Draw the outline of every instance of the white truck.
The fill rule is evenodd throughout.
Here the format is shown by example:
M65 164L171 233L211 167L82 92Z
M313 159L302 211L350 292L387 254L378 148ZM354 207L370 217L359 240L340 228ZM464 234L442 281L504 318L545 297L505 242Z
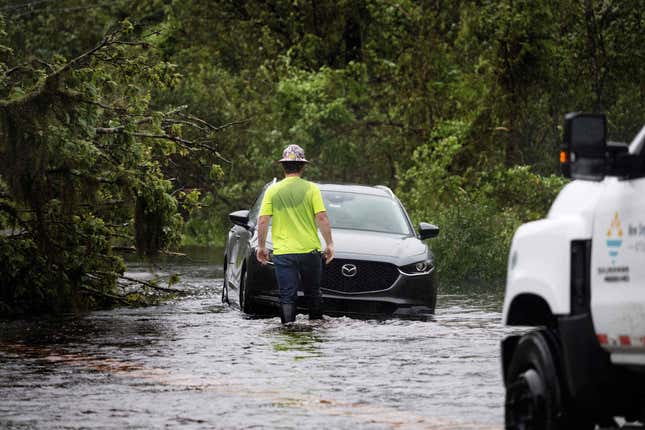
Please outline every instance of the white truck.
M616 416L626 421L645 421L645 126L631 143L606 142L606 117L594 114L575 113L565 116L563 148L560 157L563 173L574 180L562 189L545 219L522 225L515 233L510 251L502 322L509 326L531 326L536 328L528 333L509 336L502 341L502 367L506 391L505 420L507 429L572 429L614 426Z

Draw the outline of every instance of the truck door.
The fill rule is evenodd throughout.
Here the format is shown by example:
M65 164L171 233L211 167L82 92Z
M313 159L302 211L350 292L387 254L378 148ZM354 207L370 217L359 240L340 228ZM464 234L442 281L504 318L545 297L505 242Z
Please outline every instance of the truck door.
M620 364L645 365L645 178L622 180L613 177L605 179L604 191L594 215L591 264L591 308L595 331L601 346L610 351L612 362Z

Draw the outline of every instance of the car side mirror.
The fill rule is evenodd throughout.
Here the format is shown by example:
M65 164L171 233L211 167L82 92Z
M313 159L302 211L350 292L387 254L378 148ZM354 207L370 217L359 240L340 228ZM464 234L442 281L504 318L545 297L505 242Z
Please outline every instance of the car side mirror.
M423 240L436 237L439 233L439 228L435 225L424 222L419 222L419 239Z
M247 229L250 229L251 227L249 223L249 210L239 210L229 214L229 219L233 224L238 225Z
M582 179L596 181L604 179L606 172L606 156L607 152L606 129L606 119L604 115L584 113L570 113L565 116L563 147L560 154L561 169L565 177L576 179Z

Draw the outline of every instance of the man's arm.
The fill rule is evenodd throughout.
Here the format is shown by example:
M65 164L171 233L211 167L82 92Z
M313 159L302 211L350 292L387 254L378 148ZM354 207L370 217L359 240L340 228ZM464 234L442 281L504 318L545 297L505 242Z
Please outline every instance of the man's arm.
M266 239L268 231L268 228L271 216L269 215L263 215L259 216L257 228L258 230L258 246L256 252L256 257L259 262L264 265L268 263L269 255L266 245Z
M327 265L333 260L334 256L334 244L332 238L331 225L326 211L316 213L315 218L320 230L323 237L326 243L326 247L323 253Z

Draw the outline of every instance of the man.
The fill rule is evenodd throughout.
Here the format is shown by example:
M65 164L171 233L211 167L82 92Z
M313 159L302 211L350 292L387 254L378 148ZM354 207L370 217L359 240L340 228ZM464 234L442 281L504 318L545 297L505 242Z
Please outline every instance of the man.
M302 282L308 302L310 319L322 319L322 299L320 288L322 269L322 256L327 264L334 258L334 247L330 224L319 188L314 184L301 178L307 161L303 149L297 145L289 145L283 152L283 156L280 160L285 176L283 180L270 186L265 193L260 210L258 225L258 244L256 256L260 264L266 264L269 258L266 239L270 220L273 216L272 230L273 260L279 289L281 310L280 315L283 324L293 322L296 316L298 287ZM321 253L321 244L317 232L316 223L326 243L325 251Z

